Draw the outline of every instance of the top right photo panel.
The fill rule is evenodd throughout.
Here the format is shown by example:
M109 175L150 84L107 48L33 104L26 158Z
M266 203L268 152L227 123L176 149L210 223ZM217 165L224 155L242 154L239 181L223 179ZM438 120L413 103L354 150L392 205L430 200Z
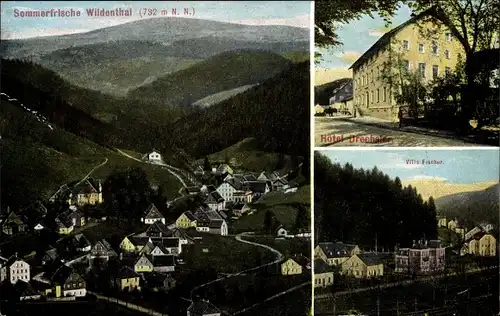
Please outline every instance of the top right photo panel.
M423 147L434 146L499 146L500 119L499 114L499 26L500 8L493 0L441 1L430 0L414 1L315 1L315 85L314 112L315 147L354 146Z

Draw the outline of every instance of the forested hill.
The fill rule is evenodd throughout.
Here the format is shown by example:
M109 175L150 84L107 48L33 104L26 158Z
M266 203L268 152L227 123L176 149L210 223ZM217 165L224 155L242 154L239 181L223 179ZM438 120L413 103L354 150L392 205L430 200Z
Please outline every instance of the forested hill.
M432 198L425 202L414 187L403 187L399 178L393 179L379 171L376 167L372 170L355 169L352 165L333 164L328 157L315 152L315 175L314 179L315 219L317 241L341 241L355 243L363 248L374 249L376 237L379 247L392 250L396 244L407 246L411 244L413 240L424 238L430 239L437 237L436 208Z
M193 114L187 116L176 122L172 135L176 140L176 145L195 157L199 158L222 150L248 137L253 137L262 145L262 150L300 156L309 156L309 102L309 62L304 62L295 65L261 84L218 104L205 109L201 109Z

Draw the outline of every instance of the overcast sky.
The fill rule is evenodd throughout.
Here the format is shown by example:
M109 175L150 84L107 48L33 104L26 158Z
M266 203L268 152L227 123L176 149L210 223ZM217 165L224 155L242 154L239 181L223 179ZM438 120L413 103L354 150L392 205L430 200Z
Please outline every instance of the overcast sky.
M189 18L205 19L226 22L256 25L285 25L309 28L311 3L307 1L250 1L246 2L240 1L158 1L75 1L1 1L1 39L22 38L77 33L120 24L141 19L139 15L139 8L146 8L156 9L158 13L167 10L170 14L174 7L183 18L184 8L189 8L190 12L194 12L194 16L185 16ZM33 10L68 9L80 10L83 15L79 17L14 17L15 8L19 10ZM133 17L89 17L86 12L87 8L108 9L121 8L125 9L132 8Z
M334 162L340 163L343 165L348 162L356 168L372 169L375 165L380 170L392 178L398 177L403 180L412 179L423 179L427 178L442 179L449 183L455 183L468 184L499 180L499 156L497 148L489 149L465 149L461 150L453 149L434 149L430 150L424 149L409 150L405 149L394 150L368 149L354 150L350 148L347 150L325 150L319 151L327 156ZM422 160L422 159L431 160L441 160L443 163L439 165L434 165L406 164L407 159Z

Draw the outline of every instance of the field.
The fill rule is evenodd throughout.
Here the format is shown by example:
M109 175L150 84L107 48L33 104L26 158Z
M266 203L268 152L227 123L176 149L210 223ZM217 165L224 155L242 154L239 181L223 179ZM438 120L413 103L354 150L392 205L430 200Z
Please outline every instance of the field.
M290 229L294 227L297 210L295 207L287 205L275 205L275 206L260 208L253 214L245 215L234 221L231 225L231 229L236 233L246 232L253 231L262 231L264 228L264 224L265 214L268 209L275 214L277 219L284 225L285 229Z
M310 259L311 255L311 250L310 239L306 238L277 239L274 237L257 237L247 236L243 239L250 241L255 242L262 244L267 245L279 251L287 258L296 254L302 254Z
M252 268L261 264L273 261L275 258L273 253L263 248L239 242L233 237L229 236L223 236L207 234L200 234L203 240L196 240L193 246L183 248L182 258L188 263L190 269L201 270L207 271L213 269L220 273L232 273L247 269Z
M290 204L297 203L306 204L310 204L310 189L311 189L310 185L306 185L298 188L295 193L286 194L282 192L271 192L267 194L257 201L255 204L259 206L261 205L270 206L281 204Z

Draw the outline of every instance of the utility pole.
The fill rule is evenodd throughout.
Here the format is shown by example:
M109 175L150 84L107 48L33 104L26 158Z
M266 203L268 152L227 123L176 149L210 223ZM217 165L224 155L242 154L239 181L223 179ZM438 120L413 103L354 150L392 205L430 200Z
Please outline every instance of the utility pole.
M377 298L377 316L380 316L380 300L378 295Z

